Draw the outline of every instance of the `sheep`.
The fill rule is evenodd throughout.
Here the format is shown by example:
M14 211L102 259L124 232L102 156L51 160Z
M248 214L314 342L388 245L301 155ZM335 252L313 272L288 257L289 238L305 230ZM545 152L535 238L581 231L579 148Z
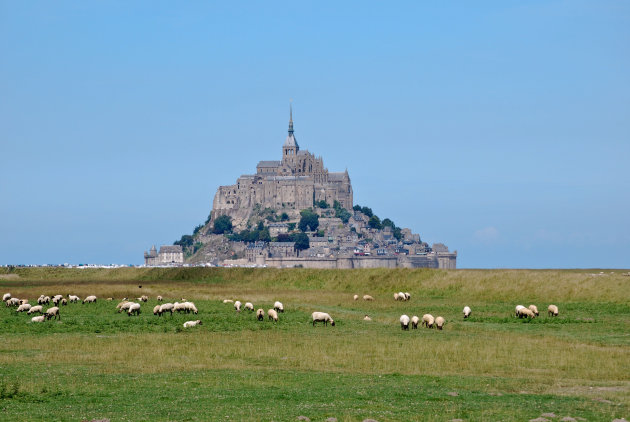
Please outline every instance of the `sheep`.
M61 298L60 304L63 306L67 306L68 302L67 299L63 298L62 300Z
M173 311L175 311L179 313L183 311L186 311L186 305L183 303L175 302L173 305Z
M254 310L254 306L251 302L247 302L244 306L244 309L249 310L253 312Z
M124 301L126 302L121 302L120 306L118 309L118 313L120 313L124 311L127 311L129 308L134 302Z
M411 295L407 292L404 293L405 297L406 302L407 301L411 299Z
M49 304L50 302L50 297L48 296L41 295L39 299L38 297L38 304L40 305Z
M555 305L552 304L548 306L548 315L551 316L558 316L558 307Z
M440 330L442 330L445 322L445 320L443 317L439 316L435 319L435 324L437 329Z
M238 301L234 302L234 307L237 312L240 312L241 310L241 302L237 300Z
M359 296L360 295L355 294L353 297L354 302L355 301L358 300Z
M57 318L55 319L60 319L60 315L59 308L57 307L52 307L45 311L45 315L46 319Z
M19 306L19 301L21 301L17 298L9 298L5 303L7 308L8 307L15 307Z
M194 321L186 321L183 325L184 329L185 328L193 327L198 325L202 325L202 321L201 320L198 320Z
M29 315L36 312L42 314L43 312L43 307L40 305L35 305L37 306L32 306L27 312Z
M277 300L274 304L274 310L275 310L282 313L284 312L284 308L282 303L278 301Z
M277 311L273 309L269 309L267 312L269 321L270 320L274 320L272 321L277 322L278 320L278 315Z
M435 320L433 316L429 314L425 314L422 318L422 323L420 324L427 327L425 328L432 328L435 322Z
M365 321L372 321L372 319L366 314L364 318L362 319Z
M195 314L199 313L198 312L198 310L193 302L184 302L184 304L183 304L185 307L186 313L190 313L191 312Z
M394 293L394 300L396 301L400 300L400 297L398 293Z
M122 301L117 304L116 309L120 311L121 307L126 303L128 303L128 301L124 300Z
M115 299L113 297L110 297L106 298L106 301L112 301Z
M163 300L163 297L160 295L157 296L157 301L160 302L164 301Z
M524 308L519 309L519 312L518 317L521 318L527 317L528 318L535 318L536 315L528 308L522 307Z
M97 297L93 295L90 295L85 298L82 303L96 303L97 299Z
M375 299L372 296L368 295L364 295L363 298L364 301L372 301Z
M153 309L153 313L154 315L158 315L160 312L160 307L161 307L160 305L156 305Z
M223 302L225 304L230 303L234 303L234 301L230 299L224 299Z
M263 321L264 319L264 310L261 308L256 311L256 316L258 321Z
M17 312L22 312L29 311L31 307L31 305L27 303L21 305L17 308Z
M79 301L80 300L79 296L75 295L68 294L68 301L71 303L75 303Z
M398 292L399 300L404 301L408 300L407 299L406 296L404 292Z
M401 330L409 330L409 322L410 320L408 316L404 314L400 317Z
M471 313L471 311L470 307L466 306L465 306L463 310L464 317L465 319L469 317Z
M64 297L61 295L54 295L52 299L52 301L54 305L58 305L61 300Z
M160 308L158 314L160 316L166 312L170 312L171 316L173 314L174 306L174 304L170 303L167 303L160 305Z
M3 296L3 297L2 301L5 302L12 297L11 293L5 293Z
M131 303L131 304L129 307L127 312L129 317L130 316L134 314L138 316L141 312L141 307L139 303Z
M419 317L414 315L411 319L413 329L417 329L419 321Z
M326 326L330 321L331 325L331 326L335 326L335 323L328 313L320 312L313 312L312 315L313 325L314 327L316 322L323 322Z
M29 303L29 299L20 299L19 301L19 305L27 304Z
M33 317L31 319L31 322L44 322L45 320L45 316L43 315L39 316Z
M148 300L148 296L144 295L140 296L142 297L137 298L138 301L141 301L146 303Z
M539 312L537 306L532 304L527 307L537 316L539 316Z
M515 308L515 316L518 317L519 317L520 313L519 311L524 308L526 308L522 305L517 305Z

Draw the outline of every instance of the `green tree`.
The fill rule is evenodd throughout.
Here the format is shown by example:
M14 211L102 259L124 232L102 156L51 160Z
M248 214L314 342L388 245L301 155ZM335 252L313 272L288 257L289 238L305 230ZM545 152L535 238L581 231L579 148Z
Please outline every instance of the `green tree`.
M380 229L382 228L380 220L376 215L372 215L369 220L368 223L369 228Z
M319 219L318 215L308 208L307 210L301 210L301 217L300 221L298 225L299 229L303 232L310 230L311 231L316 231L319 225Z
M308 249L310 245L308 236L304 233L303 232L299 232L297 233L293 233L291 236L291 240L296 243L295 244L295 248L299 251L303 250Z
M186 249L192 246L194 242L193 237L190 235L183 235L179 241L175 241L173 245L178 245L182 247L182 249Z
M197 226L196 226L193 231L193 236L197 234L197 233L205 226L201 224Z
M368 217L372 217L373 215L372 209L366 206L365 206L361 208L361 212L367 216Z
M392 227L392 229L396 229L394 228L396 227L394 223L391 219L387 218L384 218L381 223L382 227Z
M232 231L232 226L231 217L230 217L226 215L216 218L214 222L213 233L218 234L228 233Z
M325 209L329 208L329 204L324 200L320 200L315 203L316 206L320 208Z
M269 242L271 241L270 233L268 228L264 228L264 229L259 231L258 233L258 237L260 241L264 241Z
M288 221L289 219L289 217L287 213L285 212L283 212L280 217L280 221Z
M357 204L357 206L356 204L353 208L354 211L362 211L362 207L361 206Z

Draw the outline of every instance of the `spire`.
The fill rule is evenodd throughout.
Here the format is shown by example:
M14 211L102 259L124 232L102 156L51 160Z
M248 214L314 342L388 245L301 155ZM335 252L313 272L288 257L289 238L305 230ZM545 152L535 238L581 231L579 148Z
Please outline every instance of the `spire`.
M292 104L290 101L290 114L289 127L288 131L289 135L293 135L294 131L293 127L292 112Z

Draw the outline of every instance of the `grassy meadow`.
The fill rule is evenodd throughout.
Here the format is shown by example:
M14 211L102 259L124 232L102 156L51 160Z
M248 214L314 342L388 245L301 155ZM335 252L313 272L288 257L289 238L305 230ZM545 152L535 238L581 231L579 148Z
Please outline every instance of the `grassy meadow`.
M295 421L301 414L317 422L333 417L340 421L421 421L479 420L526 421L551 413L549 420L613 421L616 417L630 419L630 278L615 270L545 270L350 270L181 268L177 269L107 269L0 268L0 291L35 303L40 294L98 295L97 304L71 304L61 308L61 320L36 324L13 308L0 307L0 421L75 421L108 418L112 421L242 421ZM222 304L224 298L253 302L255 307L269 309L277 299L286 306L278 323L258 322L251 312L236 313L231 304ZM185 298L196 303L199 315L153 316L157 294L172 302ZM425 329L401 331L398 319L402 313L410 316L428 313L446 318L445 330ZM145 293L150 299L136 318L115 311L121 297L136 298ZM515 305L537 304L541 316L530 321L513 318ZM337 326L311 326L310 313L317 310L330 313ZM406 291L413 296L409 302L394 302L393 292ZM550 302L559 306L560 315L554 319L545 314ZM183 330L183 321L201 319L202 326ZM375 302L353 301L353 294L371 294ZM472 316L464 321L461 311L466 304L472 308ZM362 321L367 313L374 321Z

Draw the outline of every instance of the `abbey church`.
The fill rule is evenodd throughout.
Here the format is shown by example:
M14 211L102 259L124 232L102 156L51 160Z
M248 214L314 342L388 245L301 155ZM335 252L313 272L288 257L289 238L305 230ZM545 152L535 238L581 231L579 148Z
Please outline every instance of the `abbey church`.
M220 186L214 197L212 212L212 220L223 215L230 215L236 227L244 228L252 210L258 205L261 209L270 208L283 211L295 217L300 210L312 207L314 203L323 200L332 205L336 200L344 208L351 210L353 205L353 192L348 172L330 172L325 168L322 157L301 149L294 135L292 112L291 108L290 113L288 134L282 147L281 160L260 161L256 168L256 174L240 176L234 185Z

